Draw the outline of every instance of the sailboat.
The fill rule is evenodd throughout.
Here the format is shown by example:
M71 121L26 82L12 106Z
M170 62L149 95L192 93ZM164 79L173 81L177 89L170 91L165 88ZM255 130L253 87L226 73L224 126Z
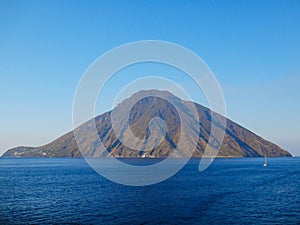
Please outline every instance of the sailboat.
M264 156L264 161L265 159L263 166L266 167L267 167L267 163L266 154Z

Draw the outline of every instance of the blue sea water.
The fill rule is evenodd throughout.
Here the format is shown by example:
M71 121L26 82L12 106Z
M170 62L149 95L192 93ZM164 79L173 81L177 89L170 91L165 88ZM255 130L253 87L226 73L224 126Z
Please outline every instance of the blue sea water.
M106 224L243 224L300 224L300 158L272 158L268 160L268 167L263 167L263 158L244 158L242 159L216 159L210 167L202 173L198 171L198 159L191 160L179 173L167 180L155 185L140 187L125 186L109 181L94 172L83 159L0 159L0 224L43 224L47 223Z

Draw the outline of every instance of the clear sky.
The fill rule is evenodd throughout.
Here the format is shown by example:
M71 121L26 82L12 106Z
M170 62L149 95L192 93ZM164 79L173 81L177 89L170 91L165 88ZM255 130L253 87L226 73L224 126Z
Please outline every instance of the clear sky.
M285 148L295 155L300 155L300 1L142 1L24 1L0 0L0 101L1 107L0 116L0 155L8 148L23 145L35 146L45 144L72 129L72 109L73 97L78 83L85 70L94 60L107 51L122 44L134 41L154 39L174 42L190 49L199 55L211 68L222 86L227 107L228 117L265 138ZM118 90L118 81L112 84L111 90ZM183 83L186 81L178 75L176 80Z

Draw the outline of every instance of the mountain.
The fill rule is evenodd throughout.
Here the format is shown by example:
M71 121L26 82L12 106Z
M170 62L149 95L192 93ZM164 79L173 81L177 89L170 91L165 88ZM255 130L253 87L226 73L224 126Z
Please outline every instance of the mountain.
M197 135L198 143L195 151L193 157L201 157L208 142L210 133L211 123L215 123L217 128L225 131L225 137L217 157L260 157L265 155L269 157L290 157L291 154L278 146L268 141L228 119L226 128L217 121L213 121L209 109L198 104L195 104L198 115L197 119L192 116L187 107L192 102L184 101L165 91L150 90L146 91L140 91L116 106L113 110L96 117L94 121L96 125L98 134L96 137L91 130L91 124L93 120L88 121L75 129L91 144L86 148L90 157L98 157L101 155L98 150L100 146L99 138L110 154L104 157L128 157L132 158L145 157L166 157L170 154L176 146L179 140L181 132L181 123L179 115L174 106L170 102L164 99L172 99L180 108L185 109L184 113L189 117L189 126L194 130L200 129L200 133L191 133L185 134L187 137ZM77 146L73 131L72 131L43 146L35 147L25 147L23 146L10 149L1 156L4 157L83 157ZM161 127L155 129L150 132L149 127L149 123L154 116L165 120L166 134L163 140L155 148L144 151L137 144L133 149L123 144L116 136L112 128L111 114L117 112L119 116L126 112L127 108L131 108L129 115L129 127L124 126L120 123L121 132L124 137L129 130L140 139L146 139L160 131ZM180 151L176 152L176 157L183 157L189 155L183 147ZM158 142L154 138L151 142ZM165 98L157 97L158 94ZM133 150L140 149L140 151Z

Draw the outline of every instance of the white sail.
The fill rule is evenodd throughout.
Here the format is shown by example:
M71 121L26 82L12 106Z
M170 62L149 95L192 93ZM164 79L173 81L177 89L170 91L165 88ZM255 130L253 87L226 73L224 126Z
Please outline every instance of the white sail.
M264 161L265 159L263 166L266 167L267 165L266 153L264 156Z

